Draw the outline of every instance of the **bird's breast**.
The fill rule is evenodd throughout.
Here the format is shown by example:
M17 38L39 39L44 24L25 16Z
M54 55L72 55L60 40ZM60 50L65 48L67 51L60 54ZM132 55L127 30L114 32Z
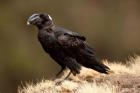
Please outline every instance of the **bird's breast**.
M53 33L49 33L43 32L38 34L38 39L43 47L43 48L47 49L50 48L54 48L59 45L58 44L58 43Z

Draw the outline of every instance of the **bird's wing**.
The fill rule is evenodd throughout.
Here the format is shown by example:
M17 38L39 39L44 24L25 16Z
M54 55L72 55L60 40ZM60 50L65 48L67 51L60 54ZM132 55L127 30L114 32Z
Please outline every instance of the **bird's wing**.
M84 41L86 40L86 38L78 33L70 31L67 31L67 32L63 34L68 35L72 37L76 37Z
M69 47L71 48L74 47L72 48L76 47L74 48L78 47L76 48L83 47L84 47L84 41L87 39L83 36L81 36L77 33L73 32L69 32L61 34L60 34L57 39L58 39L58 41L60 44L61 45L65 47Z

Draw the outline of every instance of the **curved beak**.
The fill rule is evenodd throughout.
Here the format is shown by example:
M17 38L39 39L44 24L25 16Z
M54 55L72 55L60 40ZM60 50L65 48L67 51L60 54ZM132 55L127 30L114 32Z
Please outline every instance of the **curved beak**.
M27 21L27 25L30 25L34 23L36 19L37 19L41 18L39 16L39 14L34 14L32 15L31 15Z
M27 21L27 25L30 25L30 23L31 22Z

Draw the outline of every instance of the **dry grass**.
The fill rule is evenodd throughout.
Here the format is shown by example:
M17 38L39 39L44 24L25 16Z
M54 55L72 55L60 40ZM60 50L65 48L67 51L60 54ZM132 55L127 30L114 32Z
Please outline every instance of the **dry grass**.
M108 61L104 61L111 69L114 72L107 75L103 74L99 74L98 72L83 67L80 75L79 75L75 77L71 75L69 79L63 81L60 85L56 85L56 81L46 80L41 80L43 81L36 83L38 84L28 84L22 88L20 88L18 89L18 93L140 93L140 57L137 56L134 60L134 58L130 58L129 63L133 63L129 66L126 66L121 64L113 63L109 63Z

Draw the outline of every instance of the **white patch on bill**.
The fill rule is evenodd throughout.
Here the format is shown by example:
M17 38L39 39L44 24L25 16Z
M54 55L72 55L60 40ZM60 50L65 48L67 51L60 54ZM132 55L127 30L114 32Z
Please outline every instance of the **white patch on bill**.
M30 25L30 22L34 21L34 20L39 18L39 15L38 14L34 14L30 16L27 22L27 25Z
M32 21L36 19L40 17L39 16L38 14L33 14L30 18L31 22Z
M30 25L30 23L31 22L27 21L27 25Z

